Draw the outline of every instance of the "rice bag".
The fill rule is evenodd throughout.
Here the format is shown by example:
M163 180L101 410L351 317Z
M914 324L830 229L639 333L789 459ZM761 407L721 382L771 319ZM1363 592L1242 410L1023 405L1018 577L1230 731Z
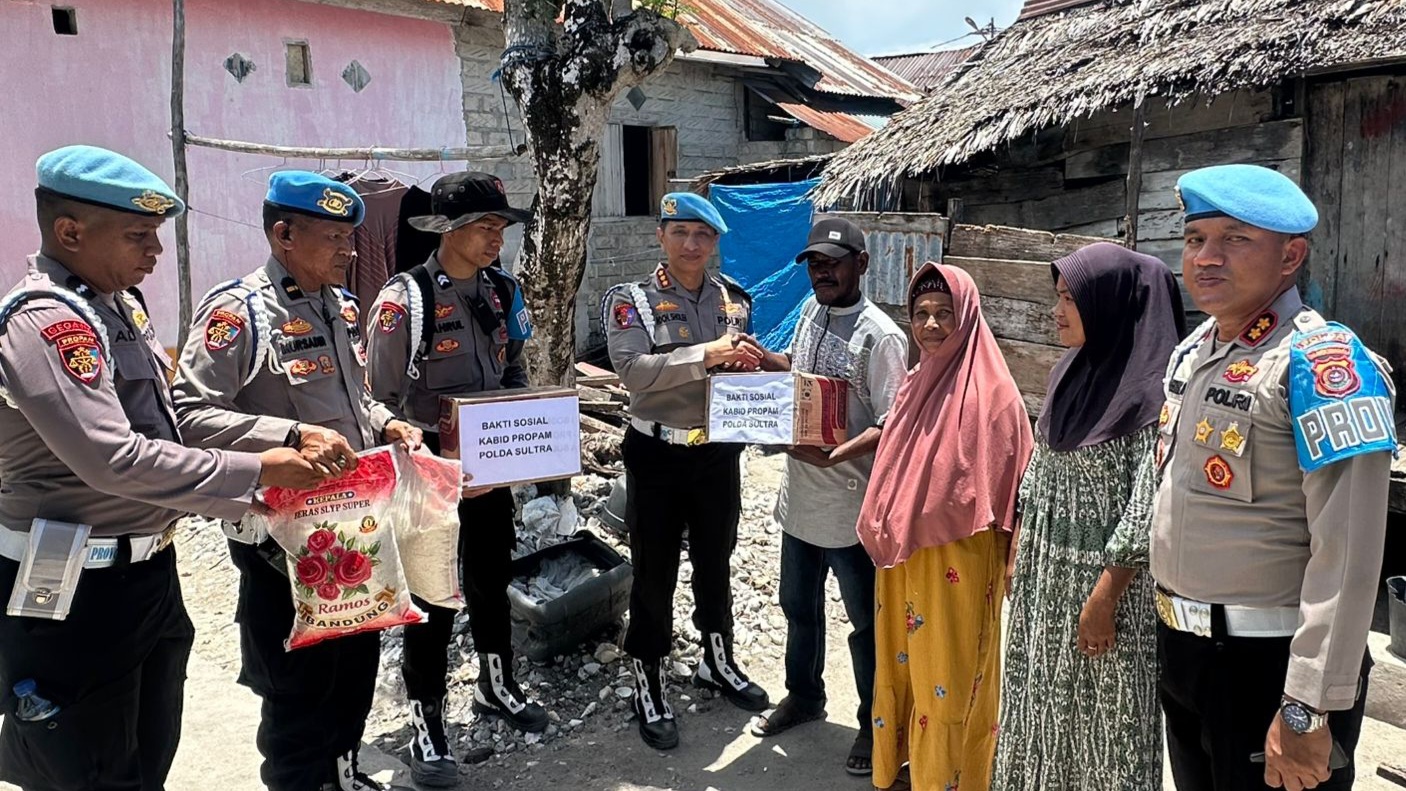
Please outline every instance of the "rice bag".
M409 453L397 450L405 492L409 495L411 518L395 523L395 534L405 575L411 592L429 604L457 610L463 606L459 544L460 527L458 509L461 493L462 469L459 461L443 459L425 452Z
M411 507L390 448L378 448L358 454L359 464L354 471L311 490L292 490L275 487L264 490L264 500L272 513L265 515L270 534L285 551L295 610L293 630L285 645L289 651L329 639L426 621L426 616L411 601L395 538L396 525L409 519Z

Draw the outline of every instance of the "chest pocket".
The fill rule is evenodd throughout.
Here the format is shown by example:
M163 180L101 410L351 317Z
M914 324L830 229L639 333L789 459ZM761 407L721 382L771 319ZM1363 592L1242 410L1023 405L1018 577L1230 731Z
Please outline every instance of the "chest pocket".
M114 368L121 378L128 381L153 380L158 379L156 363L151 360L153 352L147 344L141 341L114 343L111 347ZM162 365L169 367L170 362L163 350L159 359L163 359Z
M426 385L430 390L438 391L469 386L474 381L473 370L475 360L472 354L474 350L474 340L466 330L447 333L437 333L425 364Z
M289 398L295 408L297 420L312 423L323 423L335 420L343 416L347 400L335 349L330 346L301 354L290 354L282 357L280 361L289 385Z
M656 323L653 341L656 347L668 347L693 344L703 340L711 340L698 337L688 322L686 314L672 312L665 315L656 314Z
M1195 416L1197 422L1182 434L1182 441L1191 440L1183 450L1201 466L1191 472L1190 488L1195 491L1248 503L1254 501L1253 474L1253 427L1251 412L1206 405L1199 409Z

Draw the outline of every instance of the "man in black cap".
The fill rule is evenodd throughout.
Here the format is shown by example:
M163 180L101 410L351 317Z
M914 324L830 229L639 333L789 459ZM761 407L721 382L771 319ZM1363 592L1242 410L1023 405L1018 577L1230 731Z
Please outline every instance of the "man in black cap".
M871 559L858 540L855 527L866 490L883 423L906 373L908 350L905 333L876 305L862 294L861 281L869 263L862 230L844 218L826 217L815 221L806 247L795 260L806 266L815 296L804 304L789 348L775 366L848 381L848 440L835 448L798 447L791 449L774 514L783 531L779 597L788 625L786 652L786 698L751 727L754 735L773 736L802 723L825 717L825 577L833 570L852 628L849 644L859 704L857 715L860 730L844 765L848 774L869 775L872 746L871 709L875 665L874 602L875 570Z
M487 173L455 173L439 179L432 189L432 215L410 218L412 227L441 235L439 249L425 262L392 279L379 296L370 334L369 382L374 398L424 430L426 445L439 453L438 421L441 395L526 387L528 379L520 357L532 330L519 285L499 264L504 229L531 216L510 206L501 181ZM512 676L512 652L508 597L511 553L516 544L513 500L509 488L466 488L460 507L460 554L472 636L481 661L474 710L498 715L520 730L539 733L549 723L543 707L529 701ZM421 603L431 615L427 624L406 628L403 671L417 736L411 744L412 776L421 785L451 787L457 784L457 768L444 729L443 712L454 612Z

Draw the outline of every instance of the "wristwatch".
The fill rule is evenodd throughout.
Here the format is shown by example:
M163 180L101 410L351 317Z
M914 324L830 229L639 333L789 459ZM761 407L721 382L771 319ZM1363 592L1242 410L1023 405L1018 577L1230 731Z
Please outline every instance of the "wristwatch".
M1316 711L1298 701L1288 698L1283 698L1280 709L1280 716L1286 727L1297 734L1304 735L1318 731L1327 724L1327 714Z
M288 433L285 439L284 446L293 449L298 449L301 438L301 424L295 422L290 428Z

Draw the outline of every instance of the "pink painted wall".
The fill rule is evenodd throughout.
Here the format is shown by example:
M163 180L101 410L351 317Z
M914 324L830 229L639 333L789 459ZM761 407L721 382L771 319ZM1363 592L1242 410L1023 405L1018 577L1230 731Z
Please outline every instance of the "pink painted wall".
M460 65L448 25L290 0L187 0L186 125L191 134L283 145L436 147L465 145ZM77 9L78 36L58 36L52 31L50 3L10 0L0 3L0 73L5 79L0 134L6 150L0 160L0 293L22 277L25 257L39 246L33 208L34 160L47 150L77 142L104 146L131 156L170 181L173 173L169 132L171 4L168 0L58 0ZM268 174L276 167L363 167L363 163L300 162L192 148L189 152L192 266L196 300L211 285L255 269L267 257L267 244L258 226ZM162 234L167 249L154 276L142 285L163 340L172 346L179 328L173 227L169 220ZM284 40L308 40L311 52L313 86L286 86ZM372 75L367 88L356 94L340 76L354 58ZM224 60L236 51L257 65L241 84L224 69ZM394 163L386 166L427 181L442 171L439 164Z

